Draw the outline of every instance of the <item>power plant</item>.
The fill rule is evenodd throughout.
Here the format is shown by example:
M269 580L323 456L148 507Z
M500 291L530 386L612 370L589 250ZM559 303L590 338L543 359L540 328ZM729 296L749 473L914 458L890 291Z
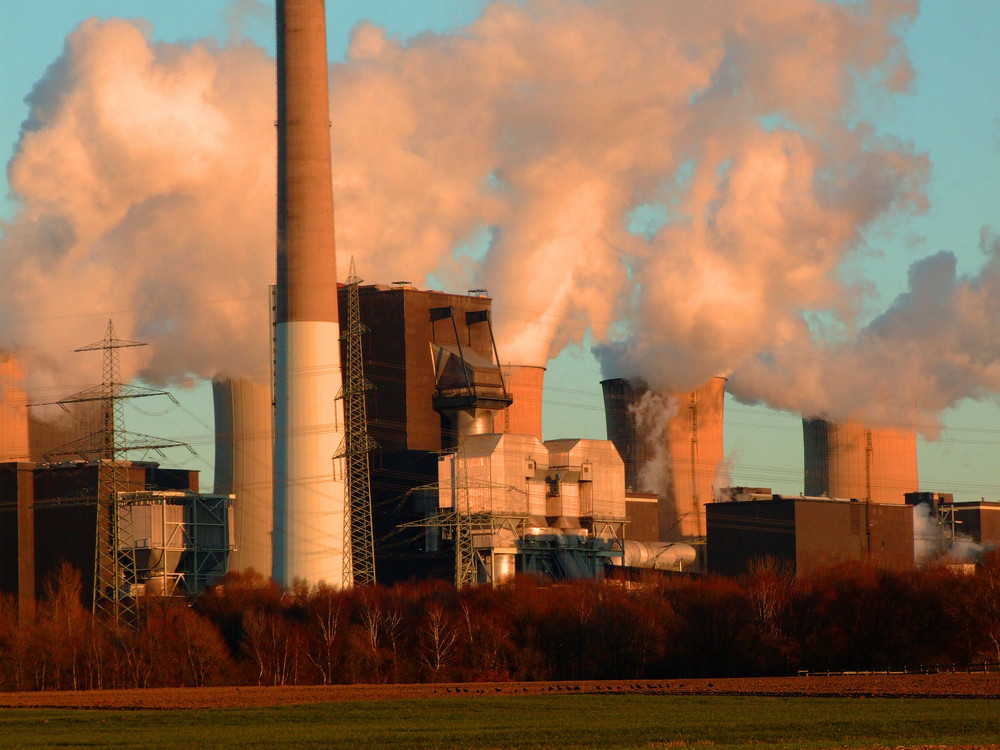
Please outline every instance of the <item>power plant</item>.
M500 583L519 573L559 579L617 577L627 582L652 573L745 573L749 562L764 555L786 560L800 573L849 558L900 569L914 566L914 497L976 532L978 544L996 542L1000 529L991 504L962 508L919 496L915 431L803 418L804 494L784 497L764 488L722 488L725 459L723 433L726 378L715 376L691 391L653 389L639 377L602 380L607 440L543 434L545 366L508 361L494 334L493 301L485 288L458 294L420 289L406 280L362 285L353 271L347 285L337 283L324 2L320 0L277 0L277 271L270 330L271 362L255 374L216 379L212 384L215 421L214 494L200 493L197 473L124 458L120 447L70 459L58 450L98 430L115 431L114 397L67 400L68 417L46 421L29 411L23 371L13 353L0 354L0 584L28 611L46 578L63 559L82 569L92 605L148 594L194 594L229 571L255 570L286 588L296 581L337 587L452 575L457 585ZM372 571L362 577L355 533L358 509L369 513ZM366 491L360 499L352 493L352 459L363 453Z

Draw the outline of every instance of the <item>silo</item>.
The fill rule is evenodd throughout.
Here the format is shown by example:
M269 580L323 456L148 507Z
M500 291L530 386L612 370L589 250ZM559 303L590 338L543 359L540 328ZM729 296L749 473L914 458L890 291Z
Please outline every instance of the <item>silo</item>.
M215 467L214 490L216 494L233 494L233 542L236 548L229 556L229 571L242 571L252 568L267 578L272 575L272 557L271 536L273 525L272 486L272 414L271 389L266 381L244 378L235 378L213 381L213 394L215 417Z
M724 458L723 429L725 378L715 377L691 392L654 393L642 380L615 379L603 381L608 438L615 444L625 464L626 485L630 491L651 492L659 495L659 534L662 541L703 538L705 534L704 504L712 501L716 476Z
M0 352L0 462L25 461L30 460L27 397L23 389L22 377L15 355Z
M499 433L531 435L542 441L542 408L545 368L537 366L517 365L503 365L502 370L507 390L513 401L510 407L497 413L494 419L494 430Z
M905 493L919 490L916 442L916 433L911 429L888 427L873 427L856 420L836 423L820 419L803 419L804 469L804 494L808 496L827 496L833 498L867 500L877 503L903 503Z

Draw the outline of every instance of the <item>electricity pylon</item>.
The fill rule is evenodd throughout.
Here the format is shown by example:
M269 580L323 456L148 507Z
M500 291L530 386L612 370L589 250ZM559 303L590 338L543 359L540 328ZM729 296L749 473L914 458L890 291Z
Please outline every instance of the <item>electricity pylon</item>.
M356 272L353 257L347 282L347 323L340 338L346 342L346 360L344 364L344 382L339 397L344 400L345 423L345 435L343 444L336 457L345 459L348 500L345 507L343 586L374 584L376 580L370 482L370 452L377 447L367 432L366 393L375 387L364 377L362 338L368 329L361 321L359 295L360 279Z
M104 354L102 384L54 402L65 409L69 403L101 402L101 426L99 430L53 451L45 457L50 460L55 456L79 455L86 460L96 458L99 464L98 488L96 500L95 555L92 608L95 614L100 612L116 622L131 622L136 614L136 603L131 587L136 581L134 538L131 505L121 499L131 488L129 484L129 469L124 462L127 452L140 450L161 452L164 448L183 446L194 452L187 444L125 432L124 426L124 401L133 398L165 395L177 404L173 396L167 392L122 383L118 354L120 348L144 346L142 342L128 341L117 338L110 319L105 336L102 340L74 350L80 352L101 350Z

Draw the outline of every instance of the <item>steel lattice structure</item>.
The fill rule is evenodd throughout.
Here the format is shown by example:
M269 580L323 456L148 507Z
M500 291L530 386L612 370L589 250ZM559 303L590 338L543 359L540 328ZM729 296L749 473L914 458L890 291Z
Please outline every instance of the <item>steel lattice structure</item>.
M96 504L94 580L92 605L94 614L100 612L116 622L130 622L136 614L136 604L131 588L136 580L134 541L131 504L123 498L130 489L128 467L124 462L127 452L139 450L159 451L164 448L183 446L194 452L186 443L161 440L150 436L127 433L124 428L124 401L133 398L164 395L177 403L170 393L121 383L118 349L145 346L143 342L130 341L117 338L112 321L109 320L105 338L74 351L103 351L103 383L56 402L64 408L69 404L98 401L102 404L101 427L98 431L51 452L47 459L59 456L77 455L87 460L95 458L100 462L97 497L89 501Z
M475 585L477 581L477 558L474 544L473 521L471 516L466 458L461 438L459 438L458 448L453 459L454 474L453 481L455 548L455 584L457 588Z
M370 467L369 454L377 446L367 432L366 393L375 387L364 377L362 338L368 328L362 323L360 315L359 286L362 280L357 275L352 257L347 284L348 320L340 338L346 342L346 360L344 364L344 382L340 396L344 402L345 422L345 436L342 448L336 458L345 458L348 501L345 511L343 586L374 584L376 580L370 482Z

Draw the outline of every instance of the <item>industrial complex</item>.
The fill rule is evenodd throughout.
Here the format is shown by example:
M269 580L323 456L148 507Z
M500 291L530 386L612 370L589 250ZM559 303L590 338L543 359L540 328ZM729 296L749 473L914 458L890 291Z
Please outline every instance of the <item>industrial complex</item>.
M117 381L117 349L140 344L117 339L110 324L104 340L81 351L104 351L103 384L61 401L59 416L28 402L16 353L0 354L0 590L16 596L22 612L31 610L47 579L66 561L81 571L88 605L121 617L138 594L195 594L230 571L254 570L286 587L297 581L341 587L428 577L452 578L458 586L498 584L519 573L554 578L613 578L630 583L654 575L743 574L756 558L774 557L802 575L847 559L903 570L931 559L918 550L921 524L928 518L937 556L947 555L961 537L974 546L1000 541L1000 503L955 504L946 496L920 491L915 432L803 415L803 495L779 496L766 488L722 487L725 377L714 377L693 390L656 392L638 376L602 381L608 439L542 435L545 368L535 363L510 362L494 336L493 301L483 289L460 294L421 289L406 281L364 284L354 272L338 284L331 174L324 3L278 1L278 111L277 270L269 337L272 356L268 376L220 378L213 383L216 455L213 493L200 493L198 472L163 467L148 456L180 445L126 433L119 411L124 399L156 394Z

